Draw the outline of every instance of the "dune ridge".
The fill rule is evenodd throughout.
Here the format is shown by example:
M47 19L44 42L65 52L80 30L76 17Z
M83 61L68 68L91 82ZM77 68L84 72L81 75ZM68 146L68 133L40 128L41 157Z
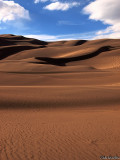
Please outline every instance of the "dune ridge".
M30 71L32 70L28 68L33 68L33 72L39 71L41 67L42 67L45 72L46 68L50 67L50 73L53 68L53 71L56 70L56 66L62 66L58 68L62 71L61 72L67 67L67 69L72 71L72 68L75 66L79 68L83 66L87 66L83 68L85 72L85 68L89 68L91 71L91 68L100 69L119 69L120 67L120 58L119 54L120 48L120 40L113 39L93 40L89 41L83 40L64 41L52 42L47 42L36 40L37 39L26 38L22 36L8 35L1 35L0 38L1 43L0 52L0 71L17 72L32 72ZM11 66L9 69L9 65ZM64 69L62 69L63 67L64 65Z

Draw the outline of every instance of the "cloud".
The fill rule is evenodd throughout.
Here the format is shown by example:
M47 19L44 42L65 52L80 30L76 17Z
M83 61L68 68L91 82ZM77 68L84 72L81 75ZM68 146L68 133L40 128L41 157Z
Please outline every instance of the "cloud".
M53 2L50 4L44 7L44 9L51 10L49 11L58 10L65 11L71 8L76 7L80 5L80 3L76 2L70 2L72 3L66 2L62 3L64 2L54 1L56 2Z
M96 31L92 32L88 32L80 34L79 33L77 34L68 34L64 35L66 34L62 35L43 35L45 34L37 35L24 35L24 36L29 38L33 38L46 41L53 41L68 40L75 40L79 39L77 40L82 39L87 39L85 40L89 39L93 39L96 32Z
M101 38L120 38L120 0L94 0L96 1L92 2L83 9L83 10L85 14L89 14L89 19L95 20L98 21L98 20L104 22L102 23L107 24L110 26L108 27L104 30L100 31L96 33L98 38L100 37Z
M34 3L44 2L42 3L49 1L47 0L34 0Z
M75 23L71 21L69 21L65 20L67 21L61 20L60 21L59 20L57 24L60 25L67 25L72 26L83 25L83 23Z
M57 39L57 37L53 35L46 35L42 34L40 35L24 35L24 36L29 38L33 38L46 41L53 41Z
M13 1L8 1L0 0L0 22L4 22L18 19L20 18L25 19L30 19L29 12L30 11L28 11L21 6L17 3L16 3Z

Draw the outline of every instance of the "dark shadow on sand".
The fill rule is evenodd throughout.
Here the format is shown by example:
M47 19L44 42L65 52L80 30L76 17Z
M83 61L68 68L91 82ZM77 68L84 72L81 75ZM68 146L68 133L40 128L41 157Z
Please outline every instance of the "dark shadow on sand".
M41 63L39 64L43 63L46 64L50 64L58 66L65 66L67 62L68 64L70 62L77 61L86 60L97 56L103 52L109 51L113 48L110 46L106 46L102 47L97 50L96 51L89 54L75 57L65 58L56 58L42 57L36 57L37 60L44 61L42 62L33 62L36 63Z

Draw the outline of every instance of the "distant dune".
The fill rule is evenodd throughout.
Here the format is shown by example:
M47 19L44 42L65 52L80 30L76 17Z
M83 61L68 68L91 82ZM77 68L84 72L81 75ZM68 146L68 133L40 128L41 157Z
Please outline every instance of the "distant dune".
M120 129L119 125L120 121L120 44L120 39L81 40L60 41L54 42L46 42L35 39L9 34L7 35L0 35L0 160L99 160L103 156L120 157Z
M99 70L112 69L119 69L120 67L120 59L119 55L120 49L120 40L107 39L97 40L88 41L82 40L64 41L54 42L45 42L33 39L22 37L24 36L6 35L1 35L0 38L0 71L13 72L42 72L53 72L51 71L60 72L68 71L77 71L82 68L83 71L88 70L86 71L93 69ZM65 67L63 69L63 66L67 66Z

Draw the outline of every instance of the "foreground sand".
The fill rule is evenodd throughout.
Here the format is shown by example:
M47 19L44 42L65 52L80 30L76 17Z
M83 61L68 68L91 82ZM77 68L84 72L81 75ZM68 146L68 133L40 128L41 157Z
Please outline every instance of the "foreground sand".
M120 155L120 129L119 125L120 119L120 110L96 110L88 109L84 110L76 109L52 110L43 110L37 109L27 110L23 110L0 110L0 159L3 160L68 160L82 160L80 159L89 160L99 160L101 155L106 156L112 155L113 156Z
M82 160L80 159L89 160L99 160L101 156L110 156L108 155L116 156L120 156L120 126L119 128L120 120L120 106L119 102L120 96L120 89L119 85L117 86L92 86L20 86L1 86L0 89L0 154L0 160L69 160Z

